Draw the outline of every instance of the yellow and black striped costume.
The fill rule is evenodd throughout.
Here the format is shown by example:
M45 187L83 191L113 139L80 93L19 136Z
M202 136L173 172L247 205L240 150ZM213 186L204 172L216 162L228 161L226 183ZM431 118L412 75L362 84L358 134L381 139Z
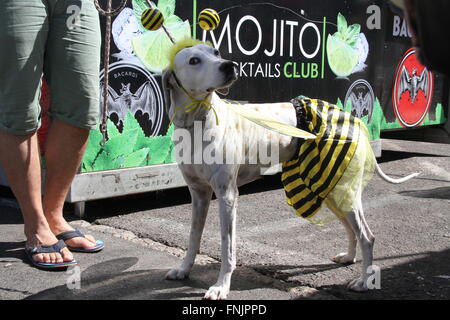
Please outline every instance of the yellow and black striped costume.
M286 194L288 204L292 206L297 214L317 224L321 224L331 219L316 216L324 201L338 217L350 211L362 184L363 189L371 177L375 167L375 159L369 142L367 129L362 121L336 106L320 100L299 97L291 101L296 109L299 128L314 133L318 137L313 140L306 140L301 143L295 157L290 161L283 163L282 180Z

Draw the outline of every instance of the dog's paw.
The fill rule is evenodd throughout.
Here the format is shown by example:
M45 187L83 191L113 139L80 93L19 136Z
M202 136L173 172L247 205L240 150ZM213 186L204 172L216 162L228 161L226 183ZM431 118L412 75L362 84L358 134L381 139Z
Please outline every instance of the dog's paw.
M227 289L222 286L213 286L209 288L209 289L206 293L203 299L208 300L225 300L227 297L229 293L229 289Z
M356 279L350 282L347 286L348 289L357 292L363 292L368 291L367 282L367 281L368 280L359 278L360 279Z
M182 280L188 278L189 274L189 272L185 270L179 269L172 269L166 274L165 279L168 280Z
M336 257L331 258L332 261L339 264L353 264L357 261L356 260L355 256L352 256L347 253L341 253L335 256Z

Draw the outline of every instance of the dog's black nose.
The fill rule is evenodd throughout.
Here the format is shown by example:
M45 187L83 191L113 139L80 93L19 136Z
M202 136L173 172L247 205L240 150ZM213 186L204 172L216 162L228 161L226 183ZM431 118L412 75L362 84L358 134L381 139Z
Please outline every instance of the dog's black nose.
M228 73L234 71L234 63L231 61L228 61L224 62L220 65L219 70Z

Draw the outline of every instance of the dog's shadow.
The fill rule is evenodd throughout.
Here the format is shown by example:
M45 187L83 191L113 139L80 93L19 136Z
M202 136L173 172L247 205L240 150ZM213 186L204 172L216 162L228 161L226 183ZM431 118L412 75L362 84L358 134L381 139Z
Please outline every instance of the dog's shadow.
M430 199L449 200L450 200L450 187L438 187L440 188L428 189L424 190L404 191L400 192L401 195L418 198Z
M177 299L193 299L202 297L200 289L204 290L205 286L201 281L192 280L188 279L183 281L170 281L164 280L164 275L169 270L158 269L126 271L137 263L139 259L135 257L125 257L102 262L91 266L77 275L75 269L69 269L67 272L67 280L66 284L45 290L26 298L28 300L102 300L132 299L134 300L149 299L154 300Z
M258 272L264 275L275 277L280 280L287 281L293 277L299 277L304 275L321 273L323 272L330 271L341 268L350 266L353 264L345 264L331 263L326 264L299 265L267 265L263 266L259 265L255 265L249 266Z
M166 269L134 270L126 271L138 263L139 259L135 257L126 257L107 261L91 266L81 273L79 277L76 276L76 269L67 270L66 284L44 290L26 298L28 300L126 300L197 300L202 299L206 291L215 281L221 265L217 263L202 265L194 265L189 279L174 281L165 280L164 276L170 270ZM278 289L283 291L283 288L276 288L274 279L263 277L249 268L242 268L238 267L233 274L230 298L233 299L233 292L238 292L239 297L250 295L252 290L265 289L269 290ZM289 293L285 292L285 298L289 298Z

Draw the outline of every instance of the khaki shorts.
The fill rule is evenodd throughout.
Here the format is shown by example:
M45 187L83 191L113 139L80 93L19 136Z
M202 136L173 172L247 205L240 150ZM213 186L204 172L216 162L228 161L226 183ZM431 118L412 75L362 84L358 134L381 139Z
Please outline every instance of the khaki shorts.
M96 126L99 114L99 76L101 36L98 13L92 0L0 0L0 130L19 135L35 132L39 128L41 110L39 103L42 74L50 86L52 99L50 113L53 119L57 119L81 128L92 128Z

